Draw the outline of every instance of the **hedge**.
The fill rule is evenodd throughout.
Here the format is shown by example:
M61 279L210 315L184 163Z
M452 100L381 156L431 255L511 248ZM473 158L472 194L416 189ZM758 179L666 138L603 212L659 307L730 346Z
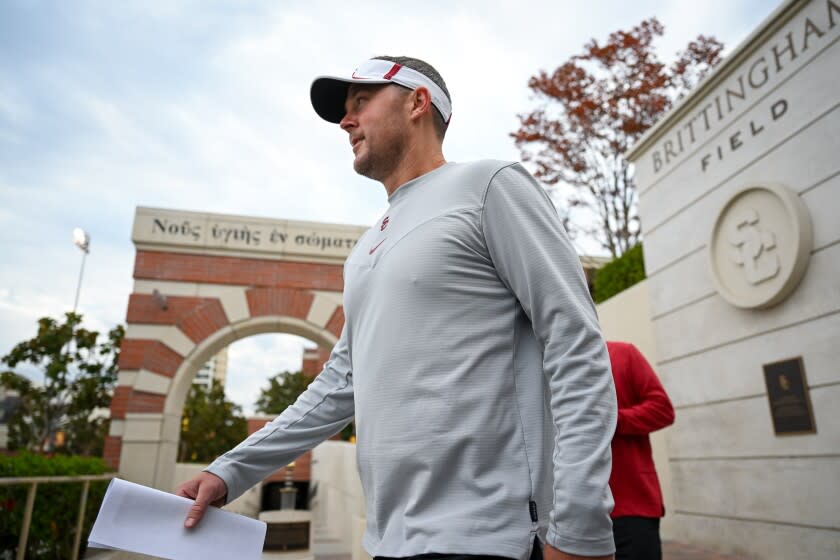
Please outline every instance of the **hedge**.
M622 255L606 264L595 273L593 287L593 298L596 303L600 303L645 279L645 273L642 244L637 244Z
M38 485L30 528L26 555L26 559L44 559L71 558L83 483L51 483ZM24 452L13 455L0 455L0 477L66 476L103 474L108 470L102 458L58 455L47 456ZM29 485L0 486L0 560L15 558L19 536L21 532L26 501ZM80 549L80 558L86 548L88 536L109 481L97 481L90 484Z

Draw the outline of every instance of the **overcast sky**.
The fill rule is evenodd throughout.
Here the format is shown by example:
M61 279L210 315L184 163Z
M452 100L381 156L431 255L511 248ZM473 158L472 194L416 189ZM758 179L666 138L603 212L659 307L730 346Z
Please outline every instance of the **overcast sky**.
M132 282L134 248L129 238L136 205L291 219L367 225L387 206L383 187L352 173L352 154L344 132L316 117L308 101L309 84L317 74L350 73L358 63L376 54L409 55L428 60L443 74L453 98L453 120L443 150L448 159L460 162L480 158L519 159L508 133L518 128L516 115L533 106L526 83L539 69L553 70L592 37L602 40L610 33L656 15L667 30L657 47L666 60L700 33L715 35L731 52L779 3L766 0L685 0L503 2L499 1L355 2L300 1L252 2L179 2L172 0L132 2L51 2L0 0L0 353L5 354L16 342L34 335L37 317L58 316L72 308L81 257L70 236L74 226L84 227L92 236L79 305L89 327L104 330L124 320ZM234 399L249 409L262 383L278 370L299 368L302 340L288 335L265 335L236 342L231 348L228 390Z

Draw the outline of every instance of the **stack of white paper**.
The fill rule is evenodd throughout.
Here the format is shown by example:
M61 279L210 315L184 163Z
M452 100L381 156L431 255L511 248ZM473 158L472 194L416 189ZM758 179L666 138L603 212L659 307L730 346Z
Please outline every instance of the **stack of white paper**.
M266 523L212 507L207 510L199 525L191 529L183 528L184 520L194 501L123 480L113 479L107 491L89 538L89 546L99 548L112 548L175 560L200 558L206 560L238 558L244 560L261 558L266 530Z

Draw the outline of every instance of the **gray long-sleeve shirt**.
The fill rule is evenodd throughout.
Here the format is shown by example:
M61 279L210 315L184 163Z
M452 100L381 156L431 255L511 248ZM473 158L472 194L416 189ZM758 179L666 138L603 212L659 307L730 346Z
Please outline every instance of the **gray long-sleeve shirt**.
M367 529L363 543L370 554L397 557L426 553L484 554L527 559L535 536L566 552L592 556L614 552L610 518L610 445L617 414L609 359L577 257L546 194L522 166L493 160L464 164L449 163L407 183L392 194L387 212L361 239L344 265L345 328L323 371L292 407L207 468L227 483L229 500L338 430L356 415L358 465L366 501Z

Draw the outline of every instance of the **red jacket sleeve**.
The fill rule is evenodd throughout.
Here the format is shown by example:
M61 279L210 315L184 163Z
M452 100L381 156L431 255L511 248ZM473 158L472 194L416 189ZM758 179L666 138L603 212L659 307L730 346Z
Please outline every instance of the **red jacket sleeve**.
M673 423L675 418L673 406L661 383L648 362L635 346L628 345L627 377L632 384L637 398L635 403L628 407L619 407L616 433L622 435L646 435L652 432L663 428Z

